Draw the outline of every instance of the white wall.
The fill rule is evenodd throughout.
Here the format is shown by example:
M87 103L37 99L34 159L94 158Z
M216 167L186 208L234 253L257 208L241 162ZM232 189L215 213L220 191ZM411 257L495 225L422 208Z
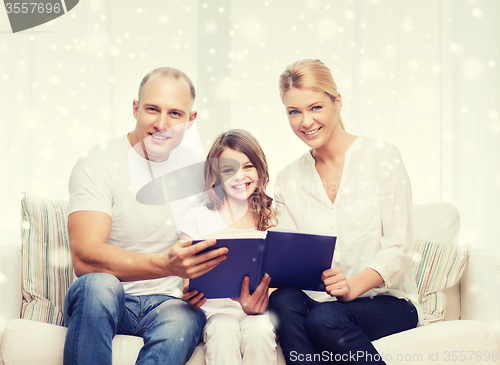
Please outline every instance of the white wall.
M390 141L398 145L411 178L415 203L445 201L458 205L462 219L462 240L480 247L498 249L500 206L500 120L499 116L500 84L500 2L496 0L423 0L417 2L398 0L293 0L232 1L228 0L150 0L146 2L82 0L69 14L29 31L11 35L7 15L0 10L0 169L0 245L19 244L19 193L24 191L50 198L67 199L67 179L76 160L90 147L131 130L135 123L131 111L140 78L152 68L167 65L180 68L191 76L197 87L198 128L206 148L216 134L229 128L246 128L260 140L270 162L272 180L282 166L301 154L306 148L289 129L277 89L277 77L289 63L302 58L319 58L330 67L344 100L343 116L348 131Z

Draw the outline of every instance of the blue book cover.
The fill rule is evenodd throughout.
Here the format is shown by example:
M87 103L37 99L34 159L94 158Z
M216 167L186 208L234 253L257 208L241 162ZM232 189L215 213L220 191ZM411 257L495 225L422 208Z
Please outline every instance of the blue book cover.
M336 237L295 232L284 232L272 230L267 232L266 238L229 238L217 239L217 243L206 250L222 247L228 247L227 259L223 261L216 267L207 273L197 278L190 280L189 288L203 293L206 298L235 298L240 296L241 284L245 275L250 277L250 293L255 290L266 272L271 276L270 287L275 288L290 286L305 290L325 291L325 287L321 279L322 272L331 267L336 239Z

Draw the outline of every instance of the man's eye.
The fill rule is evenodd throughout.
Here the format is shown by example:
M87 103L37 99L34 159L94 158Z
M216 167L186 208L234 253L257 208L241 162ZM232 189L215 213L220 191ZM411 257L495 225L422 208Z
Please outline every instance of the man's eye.
M150 107L146 109L149 111L154 111L152 112L156 111L156 108Z

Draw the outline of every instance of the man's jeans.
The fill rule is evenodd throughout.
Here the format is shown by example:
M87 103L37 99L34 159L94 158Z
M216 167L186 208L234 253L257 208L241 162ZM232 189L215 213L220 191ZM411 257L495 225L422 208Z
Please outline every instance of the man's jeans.
M136 363L141 365L184 364L188 361L200 339L206 319L202 310L193 310L188 304L177 298L165 295L133 296L125 294L121 282L110 274L100 273L84 275L72 284L66 296L65 307L64 326L68 327L64 351L64 365L112 365L112 340L116 333L143 337L144 343Z
M319 303L313 300L302 291L298 289L285 287L274 291L270 297L269 307L279 339L287 364L306 364L310 365L319 364L375 364L380 365L385 363L374 347L370 342L379 338L416 327L418 320L417 311L411 302L391 296L383 295L358 298L350 302L342 302L336 301Z

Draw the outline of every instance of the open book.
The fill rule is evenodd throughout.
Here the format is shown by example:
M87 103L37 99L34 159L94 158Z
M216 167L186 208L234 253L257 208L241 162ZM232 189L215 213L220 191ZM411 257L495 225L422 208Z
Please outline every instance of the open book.
M242 283L244 276L248 276L250 280L250 294L256 289L265 273L268 273L271 277L270 287L275 288L289 286L305 290L325 291L325 287L321 279L322 272L331 267L336 237L293 232L288 232L269 230L265 238L229 238L217 239L217 243L206 250L222 247L228 247L227 259L207 273L197 278L190 280L189 290L197 290L203 293L206 298L232 298L239 297Z

